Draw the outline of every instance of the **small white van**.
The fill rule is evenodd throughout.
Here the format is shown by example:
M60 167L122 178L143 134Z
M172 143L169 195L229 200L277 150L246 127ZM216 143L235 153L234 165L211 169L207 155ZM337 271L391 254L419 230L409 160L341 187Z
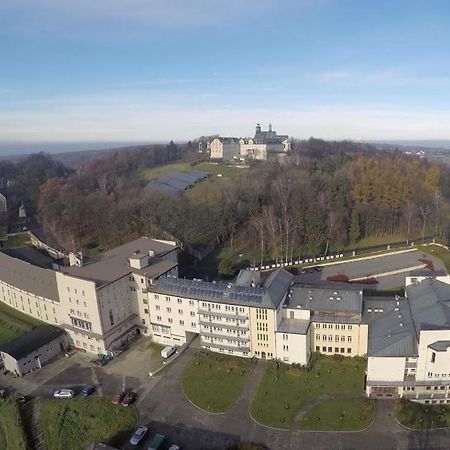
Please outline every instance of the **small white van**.
M171 346L166 346L165 348L161 350L161 357L166 358L166 359L173 355L176 351L176 348Z

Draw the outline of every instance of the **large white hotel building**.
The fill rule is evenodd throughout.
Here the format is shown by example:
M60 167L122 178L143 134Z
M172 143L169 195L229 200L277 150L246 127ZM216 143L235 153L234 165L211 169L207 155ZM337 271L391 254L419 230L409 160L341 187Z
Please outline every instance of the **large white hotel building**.
M202 346L214 351L237 356L276 359L289 364L307 364L313 351L331 355L368 356L366 394L376 397L406 397L420 402L450 403L450 277L430 278L423 277L407 278L406 298L364 298L361 288L345 285L312 285L296 284L293 275L280 268L262 280L259 272L244 270L230 283L189 280L178 277L177 247L175 243L143 237L108 251L88 261L74 255L70 257L70 265L55 270L42 268L0 252L0 300L11 307L46 322L63 328L74 346L96 354L116 350L136 332L151 337L158 343L176 345L186 344L194 335L200 335Z

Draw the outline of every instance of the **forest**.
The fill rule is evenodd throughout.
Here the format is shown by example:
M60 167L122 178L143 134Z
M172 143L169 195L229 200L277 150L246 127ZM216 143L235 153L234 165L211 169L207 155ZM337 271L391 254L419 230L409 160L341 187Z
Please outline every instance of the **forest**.
M431 236L447 243L450 196L449 167L397 151L380 151L369 145L349 142L333 142L311 139L296 142L292 152L285 161L252 162L247 169L221 180L219 197L214 201L206 197L195 202L183 194L174 195L144 189L145 183L135 175L141 170L184 159L194 167L203 157L196 152L196 143L148 147L109 154L71 171L46 155L34 155L16 164L0 163L0 192L4 192L16 202L25 201L34 214L42 232L66 251L83 249L95 253L141 235L174 239L184 248L210 248L219 247L223 250L222 273L231 272L237 254L245 254L249 263L258 264L266 260L289 261L303 255L321 255L358 246L362 241L372 238L387 242L393 236L409 241Z

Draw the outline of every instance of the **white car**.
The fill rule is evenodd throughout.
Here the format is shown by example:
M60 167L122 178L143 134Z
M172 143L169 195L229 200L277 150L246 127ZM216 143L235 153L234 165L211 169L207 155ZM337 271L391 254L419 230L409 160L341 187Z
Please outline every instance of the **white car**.
M181 450L181 448L177 445L173 444L175 445L172 445L171 448L170 446L168 450Z
M61 399L70 399L74 397L74 391L69 389L62 389L54 392L54 398Z
M130 444L134 446L139 444L140 442L148 432L148 428L145 426L141 426L137 428L132 436L129 441Z

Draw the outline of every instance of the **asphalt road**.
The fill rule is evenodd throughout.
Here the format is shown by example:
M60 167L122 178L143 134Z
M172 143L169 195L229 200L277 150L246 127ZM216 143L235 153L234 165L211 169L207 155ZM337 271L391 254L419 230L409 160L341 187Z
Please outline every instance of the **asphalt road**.
M377 274L394 271L424 264L418 260L424 258L432 261L434 266L435 271L446 271L445 267L441 261L435 258L425 255L418 251L414 251L405 253L388 255L376 258L364 260L324 266L322 272L307 273L298 275L297 282L304 283L315 283L325 280L329 277L335 275L343 274L347 275L350 279L354 278L369 277L375 276L378 280L378 284L370 286L370 288L381 290L391 289L405 286L405 277L409 275L409 272L377 278Z

